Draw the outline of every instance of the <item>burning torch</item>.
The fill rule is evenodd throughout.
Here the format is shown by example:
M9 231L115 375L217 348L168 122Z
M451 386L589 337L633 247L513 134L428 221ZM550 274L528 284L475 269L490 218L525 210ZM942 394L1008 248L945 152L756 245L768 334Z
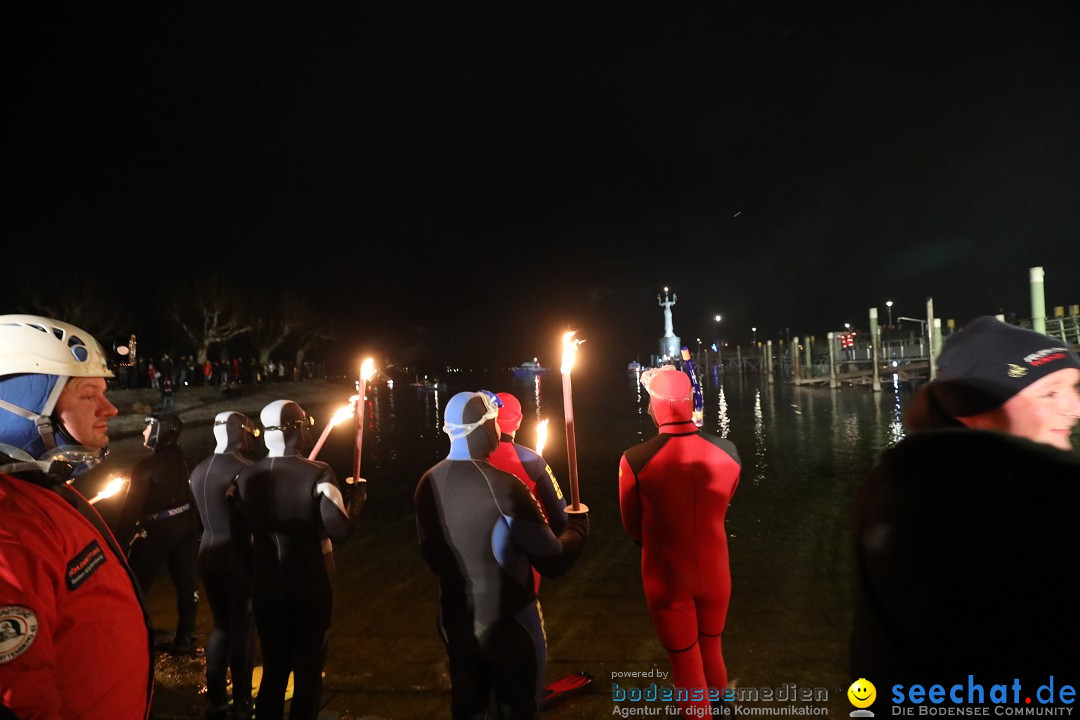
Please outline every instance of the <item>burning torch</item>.
M537 454L542 456L547 437L548 420L545 419L538 423L536 430L537 434L537 437L535 450Z
M109 498L124 488L128 481L125 477L115 477L108 482L105 487L92 498L87 501L91 504L95 504L100 501Z
M359 378L357 382L357 393L358 397L356 411L356 434L354 450L352 479L354 483L360 481L361 455L364 423L365 397L367 383L374 374L374 362L372 358L367 358L361 364Z
M333 428L353 415L356 409L358 401L358 396L352 396L349 400L350 404L338 409L333 415L322 432L310 454L307 459L309 460L315 460Z
M563 350L561 370L569 472L571 507L573 511L580 511L580 503L578 481L576 444L572 400L571 372L578 347L585 340L577 340L573 338L575 331L569 331L563 335Z

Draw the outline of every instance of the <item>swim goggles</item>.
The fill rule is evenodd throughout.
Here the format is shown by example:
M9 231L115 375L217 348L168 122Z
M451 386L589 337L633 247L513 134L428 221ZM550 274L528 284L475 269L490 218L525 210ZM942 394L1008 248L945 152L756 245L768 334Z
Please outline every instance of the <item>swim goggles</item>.
M485 390L475 393L483 399L486 408L483 416L475 422L459 424L445 421L442 430L453 439L463 438L488 421L497 417L499 410L503 405L502 400L498 398L496 394Z

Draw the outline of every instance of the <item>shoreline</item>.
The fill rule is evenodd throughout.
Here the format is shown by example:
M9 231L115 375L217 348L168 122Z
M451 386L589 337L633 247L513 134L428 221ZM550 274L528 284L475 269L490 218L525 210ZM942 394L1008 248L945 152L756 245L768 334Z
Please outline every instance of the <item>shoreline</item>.
M296 402L310 412L308 406L339 401L343 403L355 392L354 385L343 377L287 382L270 382L258 384L240 384L238 395L226 396L219 385L182 387L176 391L174 412L188 428L212 423L218 413L226 411L242 412L257 423L261 409L274 400L287 399ZM106 398L117 407L119 413L108 422L110 439L119 440L142 434L146 415L161 410L161 392L152 388L134 389L110 389L106 391Z

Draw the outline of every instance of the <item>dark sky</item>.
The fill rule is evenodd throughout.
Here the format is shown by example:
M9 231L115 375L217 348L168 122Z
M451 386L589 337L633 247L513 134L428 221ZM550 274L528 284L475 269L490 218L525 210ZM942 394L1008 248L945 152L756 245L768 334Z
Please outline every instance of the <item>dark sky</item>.
M620 362L654 353L664 323L655 295L666 284L678 293L674 328L686 341L719 330L732 343L785 335L823 335L847 322L865 327L868 308L894 300L894 315L922 316L932 295L937 315L959 321L1000 310L1029 318L1028 267L1045 267L1047 305L1080 304L1080 6L1070 2L799 2L785 3L686 3L363 3L289 16L218 7L169 13L8 16L5 71L5 267L51 283L77 283L90 274L111 279L142 309L158 307L166 279L224 270L240 287L289 288L310 297L336 323L343 348L421 346L439 360L556 361L559 332L576 327L596 353Z

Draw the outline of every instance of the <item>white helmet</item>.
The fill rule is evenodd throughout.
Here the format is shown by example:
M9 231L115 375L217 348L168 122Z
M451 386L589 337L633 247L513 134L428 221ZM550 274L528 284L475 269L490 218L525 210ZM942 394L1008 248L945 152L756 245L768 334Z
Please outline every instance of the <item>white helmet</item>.
M14 314L0 316L0 376L25 373L42 374L72 377L96 377L111 378L115 375L108 367L107 359L101 345L86 331L67 323L39 316Z
M73 325L41 316L12 314L0 316L0 411L0 442L13 446L38 459L58 445L55 435L63 431L63 427L55 427L51 417L57 401L70 377L112 378L103 349L92 335Z

